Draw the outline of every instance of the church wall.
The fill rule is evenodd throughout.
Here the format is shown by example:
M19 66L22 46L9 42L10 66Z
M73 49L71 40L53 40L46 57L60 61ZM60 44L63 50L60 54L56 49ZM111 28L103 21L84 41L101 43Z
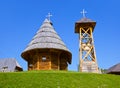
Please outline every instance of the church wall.
M62 58L60 58L60 70L68 70L67 66L68 68L68 65L66 59Z
M51 61L50 54L46 53L38 53L40 54L37 53L36 55L32 55L32 56L33 57L29 58L28 63L28 70L50 70L51 68Z
M66 57L64 54L60 54L59 52L45 52L47 53L43 52L45 53L36 53L36 56L34 52L34 55L29 56L28 63L28 70L67 70L68 65Z
M50 55L42 55L44 56L40 56L39 61L39 69L42 70L50 70L51 68L51 60ZM46 58L44 61L43 58Z
M67 66L68 68L67 58L65 54L61 54L60 59L60 70L68 70L68 69Z
M52 53L51 56L51 69L54 70L59 70L59 57L57 53Z

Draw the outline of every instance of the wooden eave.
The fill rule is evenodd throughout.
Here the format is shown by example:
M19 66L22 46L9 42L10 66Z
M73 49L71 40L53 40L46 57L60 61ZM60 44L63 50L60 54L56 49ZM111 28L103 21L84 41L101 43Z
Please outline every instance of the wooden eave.
M21 57L25 59L27 62L29 58L28 57L28 56L33 55L36 53L42 53L46 52L47 53L52 52L65 53L68 58L68 63L71 64L72 56L73 55L69 52L61 49L62 50L58 49L48 48L41 49L37 48L38 49L34 49L26 51L21 54Z

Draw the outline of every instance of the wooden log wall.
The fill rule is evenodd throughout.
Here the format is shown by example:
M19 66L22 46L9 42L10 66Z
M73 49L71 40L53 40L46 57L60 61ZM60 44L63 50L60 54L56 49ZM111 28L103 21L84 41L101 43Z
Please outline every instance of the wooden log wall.
M63 54L58 53L60 52L50 52L48 53L37 53L33 55L29 56L28 63L28 70L67 70L68 65L67 62L66 56ZM45 57L47 59L44 60L41 58Z
M59 62L59 57L58 53L51 53L51 69L54 70L59 70L59 63L58 60Z

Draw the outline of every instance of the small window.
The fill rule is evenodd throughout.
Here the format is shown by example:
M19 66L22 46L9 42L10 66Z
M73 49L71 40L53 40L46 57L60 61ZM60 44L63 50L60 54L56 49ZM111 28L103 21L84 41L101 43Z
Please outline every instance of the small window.
M29 64L29 67L33 67L33 64Z
M8 70L8 66L4 66L3 68L2 66L2 71L5 72Z
M46 61L46 57L44 55L42 58L42 61Z

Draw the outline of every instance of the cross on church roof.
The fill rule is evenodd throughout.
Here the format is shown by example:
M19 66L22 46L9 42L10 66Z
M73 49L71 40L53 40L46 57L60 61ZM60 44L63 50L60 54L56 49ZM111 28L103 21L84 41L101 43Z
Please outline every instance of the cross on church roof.
M50 17L52 16L49 12L47 16L46 16L49 21L50 21Z
M85 19L86 16L84 15L87 13L83 8L83 12L82 10L81 13Z

